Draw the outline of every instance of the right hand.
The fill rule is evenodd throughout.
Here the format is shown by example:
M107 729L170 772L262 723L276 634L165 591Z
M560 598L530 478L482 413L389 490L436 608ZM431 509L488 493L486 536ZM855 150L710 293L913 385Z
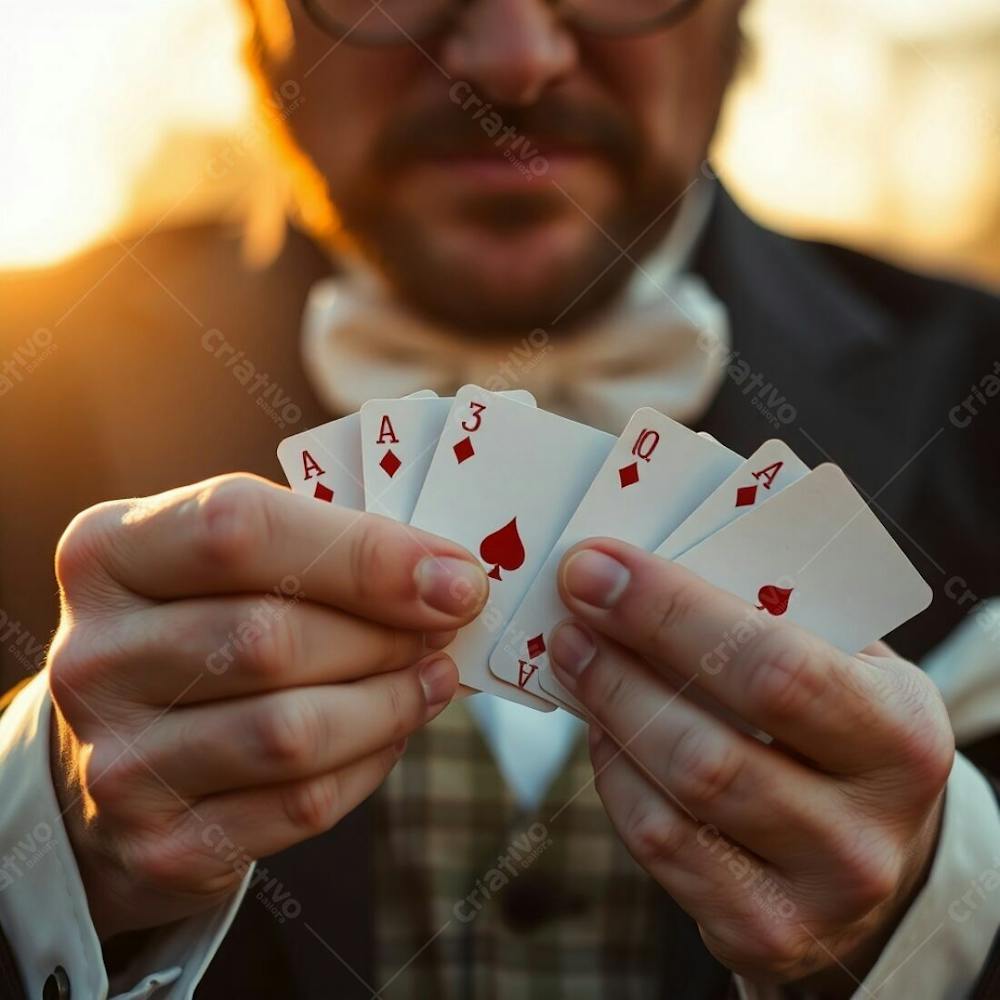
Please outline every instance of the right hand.
M401 754L407 735L441 712L459 687L455 664L439 650L480 611L488 596L488 581L477 559L453 542L380 518L314 502L254 476L224 476L147 499L104 503L76 516L60 542L55 562L64 611L47 663L55 711L51 769L99 937L166 923L218 904L236 889L250 860L273 853L332 827L380 784Z

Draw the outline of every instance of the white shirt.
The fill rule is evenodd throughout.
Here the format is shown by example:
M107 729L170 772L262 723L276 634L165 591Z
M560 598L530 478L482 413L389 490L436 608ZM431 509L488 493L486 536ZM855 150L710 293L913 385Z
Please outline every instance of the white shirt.
M107 983L100 944L88 913L85 894L50 780L48 735L51 705L44 671L19 694L0 719L0 923L18 960L29 998L40 997L46 979L58 965L66 971L74 996L187 1000L228 930L254 873L252 868L228 903L172 926L154 938L121 977L125 982ZM1000 890L974 892L992 874L1000 884L1000 809L987 781L960 755L949 779L941 837L928 881L855 996L883 1000L911 1000L915 996L958 999L971 990L1000 922ZM567 712L543 713L480 695L468 703L505 780L526 810L536 808L570 753L581 723ZM979 616L931 658L927 668L942 688L959 741L1000 729L1000 653ZM624 299L631 304L662 296L664 284L684 270L708 213L704 200L689 198L678 224L625 291ZM738 979L744 1000L771 1000L780 994L773 989L760 989ZM717 307L708 302L713 325L718 325Z
M188 1000L229 928L253 875L249 871L239 891L225 904L174 925L146 948L123 977L129 980L109 986L97 935L88 912L86 897L52 785L49 766L51 704L45 670L18 694L0 720L0 922L16 957L28 997L41 997L45 980L58 965L66 971L75 997L126 1000ZM1000 923L1000 808L985 778L959 754L948 783L941 836L927 882L854 997L858 1000L910 1000L929 996L937 1000L958 1000L968 994L978 977ZM982 622L1000 614L1000 601L993 601L988 611L973 615L928 661L928 672L934 678L949 678L943 696L959 708L952 720L959 742L982 732L988 718L991 732L1000 729L1000 652L994 635ZM739 982L745 1000L770 1000L780 993ZM966 713L968 690L976 691L975 711Z

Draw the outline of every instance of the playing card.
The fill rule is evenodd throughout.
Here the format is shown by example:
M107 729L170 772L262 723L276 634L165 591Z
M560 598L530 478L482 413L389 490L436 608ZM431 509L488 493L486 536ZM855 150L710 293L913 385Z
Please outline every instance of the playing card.
M750 606L745 624L751 629L756 616L783 617L807 629L846 652L855 653L923 610L930 602L933 593L839 468L825 463L759 507L710 536L674 560L715 585L742 597ZM730 655L744 630L735 622L731 635L720 636L718 656Z
M287 480L293 492L312 496L321 501L357 510L365 510L365 501L359 413L354 413L288 437L279 443L277 456ZM405 399L436 398L436 393L432 390L420 390Z
M454 398L408 398L399 399L374 399L363 404L360 411L360 426L365 510L383 515L405 523L409 521L431 462L436 445ZM512 390L501 394L526 405L535 406L535 398L526 390Z
M797 457L785 443L778 439L772 439L762 445L712 492L662 543L655 551L657 555L672 559L705 539L715 532L758 506L807 474L810 468Z
M455 658L463 684L547 711L553 707L549 701L493 677L488 668L489 653L614 443L613 436L542 410L530 408L473 385L460 389L442 432L411 520L413 525L459 542L482 559L491 582L490 602L478 618L461 630L447 651Z
M541 676L547 667L546 641L551 629L569 615L558 594L557 575L562 556L574 545L589 537L608 535L650 550L692 511L742 460L738 454L701 436L651 408L642 408L632 416L564 529L490 657L490 668L496 676L531 692L577 708L575 702L553 676Z

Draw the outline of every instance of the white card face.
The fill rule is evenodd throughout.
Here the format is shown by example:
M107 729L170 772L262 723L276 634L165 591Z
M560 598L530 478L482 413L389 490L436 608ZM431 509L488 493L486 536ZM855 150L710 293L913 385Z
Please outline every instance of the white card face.
M656 550L657 555L673 559L741 516L754 510L768 499L807 474L809 469L782 440L772 439L762 445L668 536Z
M277 456L287 480L293 492L312 496L318 500L357 510L365 509L359 413L354 413L288 437L279 443ZM430 390L421 390L408 398L434 398L437 394Z
M436 445L453 402L453 397L427 399L409 398L368 400L360 409L360 424L365 510L383 515L405 523L409 522L432 459ZM535 406L535 398L527 390L512 390L501 394L525 405Z
M753 614L783 616L849 653L856 653L926 608L933 597L931 590L838 467L826 463L756 509L728 525L675 560L715 585L735 594L752 605L747 627L752 627Z
M580 541L595 536L611 536L649 550L686 517L742 460L740 456L715 442L701 436L651 408L642 408L633 415L573 514L491 656L490 668L497 677L542 696L576 708L576 702L549 671L546 650L550 630L569 615L558 593L557 579L559 564L566 552Z
M364 494L360 440L360 427L359 414L355 413L286 438L279 444L277 455L292 492L314 496L317 500L357 510L364 510Z
M542 410L533 409L472 385L460 389L442 432L410 523L458 542L482 559L491 579L490 602L478 618L461 630L447 651L455 658L463 684L543 710L552 710L552 703L492 676L488 666L489 654L615 441L613 436Z

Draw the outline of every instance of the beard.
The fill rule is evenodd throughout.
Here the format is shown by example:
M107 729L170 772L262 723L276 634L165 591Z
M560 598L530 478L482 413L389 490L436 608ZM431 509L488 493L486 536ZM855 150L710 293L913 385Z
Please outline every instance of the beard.
M634 263L662 238L673 218L675 205L688 179L665 166L653 171L644 163L643 144L636 128L616 111L603 107L586 107L551 96L528 108L493 108L499 119L538 149L581 149L610 169L618 195L591 224L567 198L567 193L540 175L515 192L485 188L448 203L449 216L513 258L519 241L571 214L579 221L581 233L566 251L545 260L538 273L511 290L486 271L488 264L447 247L425 205L420 212L409 211L394 198L394 186L404 170L432 158L466 154L502 156L477 121L451 104L443 104L391 120L377 142L362 181L337 199L338 211L351 240L407 306L435 323L483 338L502 338L540 328L552 331L574 328L605 306L620 290L634 270Z
M555 331L583 323L617 296L635 270L635 263L660 241L670 225L683 184L666 177L647 198L630 198L589 229L574 252L548 263L528 292L503 290L493 278L483 273L483 263L442 252L430 227L403 214L396 215L383 209L360 221L342 208L343 216L359 248L370 263L380 271L403 303L434 322L485 338L502 338L539 328ZM495 241L516 241L521 233L543 224L567 208L564 196L552 188L537 199L481 196L462 206L463 218L473 221Z

